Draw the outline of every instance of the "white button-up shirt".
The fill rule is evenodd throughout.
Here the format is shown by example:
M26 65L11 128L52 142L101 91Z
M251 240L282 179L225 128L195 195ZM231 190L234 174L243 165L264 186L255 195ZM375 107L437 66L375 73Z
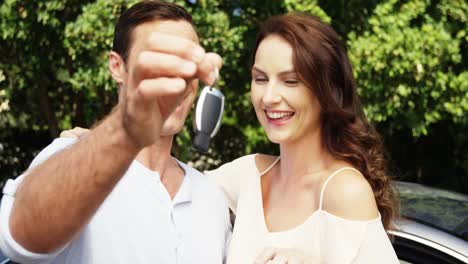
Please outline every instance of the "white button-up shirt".
M0 213L0 250L11 259L21 263L99 264L110 263L156 263L160 264L191 263L218 264L223 263L226 256L226 248L231 232L228 207L223 193L202 174L194 169L180 162L181 167L185 170L185 176L179 191L172 200L160 180L159 173L150 170L135 160L125 174L91 219L90 223L83 228L78 237L63 248L50 254L39 254L30 252L14 241L10 234L8 222L17 187L27 173L14 180L9 180L4 187ZM30 167L35 166L57 152L74 143L74 139L62 138L56 140L39 154ZM86 168L70 168L84 171Z

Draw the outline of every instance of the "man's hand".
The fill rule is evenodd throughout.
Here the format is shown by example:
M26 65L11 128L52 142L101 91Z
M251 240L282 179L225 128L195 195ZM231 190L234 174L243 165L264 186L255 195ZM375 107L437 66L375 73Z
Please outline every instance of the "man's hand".
M318 260L315 260L311 257L298 250L291 249L273 248L269 247L265 248L255 261L254 264L310 264L319 263Z
M115 52L111 52L109 59L109 68L113 78L119 85L119 104L115 111L73 145L62 149L41 164L28 170L27 175L17 189L9 223L12 236L16 242L32 252L49 253L62 247L73 239L89 221L96 211L125 173L136 156L144 147L154 143L160 137L164 123L181 103L186 102L183 106L191 105L198 79L208 84L214 83L216 69L222 66L220 55L207 53L197 44L188 39L165 34L157 26L165 24L157 22L139 25L133 32L133 43L126 62ZM87 131L76 128L71 135L80 137ZM193 30L190 25L175 28L184 34L186 30ZM184 107L187 112L191 108ZM68 135L65 131L62 136Z
M133 70L128 71L128 77L121 95L122 119L124 128L139 149L153 143L160 136L162 127L171 114L193 90L198 85L196 78L207 84L212 84L217 77L215 72L222 67L221 57L214 53L207 53L197 44L188 39L161 33L152 33L144 43L141 49L134 58L134 62L129 61Z

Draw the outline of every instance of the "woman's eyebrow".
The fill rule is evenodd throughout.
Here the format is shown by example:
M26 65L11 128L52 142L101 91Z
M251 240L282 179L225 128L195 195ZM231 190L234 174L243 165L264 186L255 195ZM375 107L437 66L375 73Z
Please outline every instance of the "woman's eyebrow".
M263 74L267 74L266 73L258 68L259 67L253 66L252 69L252 71L256 71Z
M281 71L281 72L277 74L279 75L296 74L298 73L293 69L291 69L289 70ZM256 71L258 72L266 75L266 73L257 67L255 66L253 66L252 69L252 71Z
M283 75L292 74L296 74L297 72L296 71L292 69L293 70L286 70L279 73L278 75Z

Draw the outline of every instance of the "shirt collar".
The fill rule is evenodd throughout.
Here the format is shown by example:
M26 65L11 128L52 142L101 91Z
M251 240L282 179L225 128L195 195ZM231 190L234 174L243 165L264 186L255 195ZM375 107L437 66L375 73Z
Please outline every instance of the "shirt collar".
M180 187L173 200L171 201L168 195L168 202L172 202L173 205L192 201L193 176L191 172L192 168L180 161L174 158L174 159L182 169L184 172L184 178ZM140 167L153 179L159 182L161 188L165 188L164 187L161 182L159 172L151 170L145 166L136 159L133 163ZM164 197L160 197L160 199L166 200ZM164 190L166 194L168 190Z
M176 159L179 165L184 171L184 179L176 195L173 200L174 205L187 202L191 202L192 201L192 197L193 181L192 176L190 172L192 169L185 164Z

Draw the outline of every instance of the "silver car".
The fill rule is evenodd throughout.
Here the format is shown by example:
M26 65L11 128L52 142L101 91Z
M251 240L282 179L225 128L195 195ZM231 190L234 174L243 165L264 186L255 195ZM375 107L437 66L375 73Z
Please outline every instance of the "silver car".
M401 206L401 219L397 221L397 229L388 232L394 236L394 246L401 263L427 264L464 263L468 263L468 196L449 191L429 187L414 183L400 182L395 182L395 186L399 193Z

